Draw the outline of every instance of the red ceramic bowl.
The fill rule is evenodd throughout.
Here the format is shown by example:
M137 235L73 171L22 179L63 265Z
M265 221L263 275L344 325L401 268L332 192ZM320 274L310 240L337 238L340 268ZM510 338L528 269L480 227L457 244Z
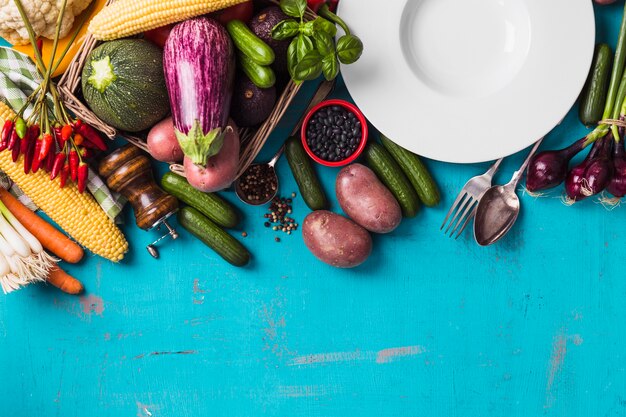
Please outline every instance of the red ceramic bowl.
M358 158L365 148L368 138L368 127L366 118L358 108L353 104L344 100L333 99L321 102L310 110L305 117L301 130L301 138L304 149L313 160L322 165L332 167L337 167L349 164ZM327 161L314 154L308 145L306 135L309 122L312 116L319 110L330 106L340 106L354 114L361 123L362 136L358 147L352 155L343 160L335 162Z

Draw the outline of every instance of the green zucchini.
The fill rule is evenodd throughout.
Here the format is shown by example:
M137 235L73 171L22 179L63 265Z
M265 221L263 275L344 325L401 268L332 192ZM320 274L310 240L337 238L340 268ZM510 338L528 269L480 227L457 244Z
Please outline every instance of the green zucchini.
M231 37L236 48L259 65L265 66L270 65L275 61L275 54L271 47L268 45L248 28L246 24L239 20L231 20L226 26L226 28Z
M287 139L285 146L285 151L287 159L302 197L309 208L314 211L328 208L328 202L315 171L308 156L307 155L301 142L297 137L293 136Z
M239 63L242 70L255 85L260 88L270 88L275 84L276 78L274 71L270 67L259 65L250 58L242 53L239 53Z
M234 228L238 223L238 216L236 211L231 205L216 194L202 192L191 186L185 178L174 173L168 172L161 178L161 185L164 190L188 205L198 210L219 226L227 228Z
M365 158L368 164L392 193L400 205L404 216L407 217L414 217L419 209L419 198L416 192L398 164L384 147L376 142L370 141L364 150Z
M390 139L381 134L381 142L395 160L406 175L424 205L431 207L436 206L440 201L440 192L435 182L427 168L422 162L417 155L405 149L391 141Z
M177 218L180 225L212 249L224 259L233 265L238 266L244 266L250 261L250 254L246 248L229 234L207 218L203 214L191 207L184 207L177 212Z
M581 97L579 112L579 118L582 123L588 126L596 125L601 120L603 115L609 82L609 78L611 70L612 58L611 48L606 44L597 44L595 52L592 67L586 84Z

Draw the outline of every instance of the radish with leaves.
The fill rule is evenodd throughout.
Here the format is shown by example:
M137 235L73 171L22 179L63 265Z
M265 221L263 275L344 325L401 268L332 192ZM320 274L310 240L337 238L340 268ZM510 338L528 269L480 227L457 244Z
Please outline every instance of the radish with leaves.
M234 51L230 37L222 25L210 18L200 17L180 22L171 31L164 48L163 62L175 129L176 136L184 153L189 160L200 167L206 166L208 159L218 154L222 147L229 114L235 67Z

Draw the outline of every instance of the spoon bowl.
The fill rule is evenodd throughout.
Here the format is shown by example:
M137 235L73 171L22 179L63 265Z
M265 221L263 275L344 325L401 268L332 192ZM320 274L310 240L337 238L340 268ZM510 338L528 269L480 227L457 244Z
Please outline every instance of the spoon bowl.
M494 243L503 237L514 225L518 217L520 210L520 201L514 189L507 184L506 186L494 186L487 190L481 199L476 211L475 226L474 230L476 242L482 246L487 246Z

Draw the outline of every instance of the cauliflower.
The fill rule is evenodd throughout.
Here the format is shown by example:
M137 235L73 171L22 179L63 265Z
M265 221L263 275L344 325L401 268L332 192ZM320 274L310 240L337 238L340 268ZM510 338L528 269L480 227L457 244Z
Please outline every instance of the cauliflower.
M25 9L36 36L42 36L50 39L54 38L56 21L63 2L60 0L46 0L22 0ZM14 0L0 0L0 36L9 42L14 45L24 45L29 43L28 33L20 15ZM64 37L69 34L74 22L75 17L85 10L92 0L67 0L66 10L61 24L60 37Z

